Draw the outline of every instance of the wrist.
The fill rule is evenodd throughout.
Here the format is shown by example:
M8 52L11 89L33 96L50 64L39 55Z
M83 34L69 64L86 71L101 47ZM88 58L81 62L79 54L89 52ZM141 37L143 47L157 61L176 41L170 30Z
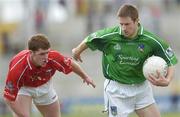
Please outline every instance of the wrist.
M80 55L81 54L81 50L78 48L74 48L74 54L76 55Z
M82 77L83 80L86 80L88 78L86 77Z
M85 73L82 77L83 81L84 80L88 79L88 75L86 74Z

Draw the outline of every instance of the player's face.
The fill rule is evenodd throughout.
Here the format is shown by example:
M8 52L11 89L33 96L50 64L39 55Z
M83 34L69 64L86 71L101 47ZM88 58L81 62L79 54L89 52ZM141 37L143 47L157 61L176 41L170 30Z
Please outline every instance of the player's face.
M46 50L40 49L37 51L31 52L31 59L33 63L37 66L42 67L46 65L48 61L48 54L50 50L51 49Z
M138 28L138 19L137 21L133 21L130 17L119 17L119 21L122 29L122 32L125 37L132 38L135 36L136 36Z

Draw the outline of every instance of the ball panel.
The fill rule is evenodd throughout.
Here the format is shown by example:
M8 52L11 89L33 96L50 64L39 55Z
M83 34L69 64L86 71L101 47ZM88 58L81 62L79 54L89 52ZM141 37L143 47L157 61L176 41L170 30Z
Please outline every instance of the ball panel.
M160 73L160 75L165 76L166 76L167 72L167 68L168 68L166 61L162 58L158 56L152 56L150 57L144 62L143 67L143 73L145 77L145 78L149 78L148 77L150 74L156 77L158 77L157 71L161 72Z

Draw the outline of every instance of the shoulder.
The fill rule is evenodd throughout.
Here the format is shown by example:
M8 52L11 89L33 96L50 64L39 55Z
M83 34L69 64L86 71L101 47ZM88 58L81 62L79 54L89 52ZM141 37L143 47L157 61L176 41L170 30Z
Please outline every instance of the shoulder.
M18 67L18 68L21 67L25 66L29 63L27 63L27 58L29 54L29 50L24 50L22 51L17 54L11 59L9 67L11 68Z
M112 35L120 33L119 32L119 26L114 26L112 27L104 28L97 31L93 33L92 33L85 38L91 39L98 38L104 38L108 36L112 36Z
M143 39L146 39L144 40L150 43L154 44L167 43L166 40L162 38L151 32L150 31L144 30L142 35Z
M162 48L170 46L169 45L167 41L165 39L161 38L155 34L152 33L148 31L144 31L143 36L142 34L143 38L143 41L144 39L146 43L147 43L154 48L155 47L161 47Z
M142 35L148 39L153 40L161 40L161 38L155 34L149 31L145 30L144 30Z
M14 56L11 60L12 61L17 61L26 59L29 54L29 50L24 50L20 52Z
M55 50L51 50L49 53L48 58L53 60L54 59L59 58L63 58L64 57L59 51Z
M23 50L21 51L15 55L12 59L19 58L23 58L21 57L25 56L29 54L29 50Z
M99 31L105 32L104 33L104 35L109 34L114 34L119 33L119 29L120 31L119 26L115 26L111 27L105 28Z
M65 65L70 65L71 61L72 61L71 57L65 56L59 52L55 50L51 50L49 53L48 58L50 62L51 63L55 65L60 65L58 64Z
M119 30L119 26L111 26L113 27L104 28L104 30L106 30L110 32L118 32Z

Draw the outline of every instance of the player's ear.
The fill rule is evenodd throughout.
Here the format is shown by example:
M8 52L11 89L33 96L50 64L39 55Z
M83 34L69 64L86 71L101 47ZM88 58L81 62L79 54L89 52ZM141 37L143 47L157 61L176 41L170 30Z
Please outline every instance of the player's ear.
M135 22L139 23L140 21L138 17L135 21Z
M31 50L29 50L30 54L32 54L34 52Z

